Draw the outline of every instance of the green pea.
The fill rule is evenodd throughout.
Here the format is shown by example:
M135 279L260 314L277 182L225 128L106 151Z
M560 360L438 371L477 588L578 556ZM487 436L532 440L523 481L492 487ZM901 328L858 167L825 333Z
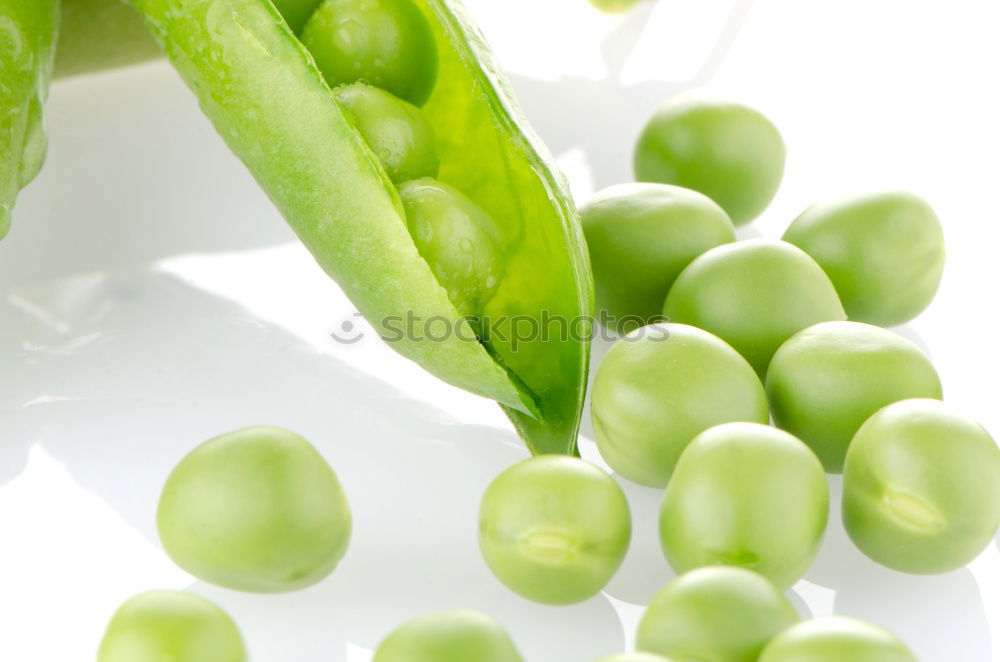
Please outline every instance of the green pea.
M589 249L596 287L597 312L605 317L601 322L621 333L656 320L661 316L663 301L678 275L691 261L712 247L735 241L735 231L726 213L708 197L685 188L652 183L614 185L600 192L580 209L580 216Z
M389 634L379 645L374 654L373 662L494 662L523 662L521 657L507 633L500 625L487 615L472 611L447 611L426 615L407 622Z
M671 662L671 660L662 656L648 653L638 652L632 653L623 653L605 657L596 662Z
M423 105L431 94L437 77L438 55L433 32L424 13L410 0L325 0L309 19L302 31L302 42L312 54L318 66L331 87L360 81L383 89L417 106Z
M679 185L704 193L726 210L735 225L742 225L757 217L771 202L782 180L786 151L782 137L774 125L763 115L754 109L735 103L701 100L670 101L659 108L648 122L640 136L634 153L634 167L637 180Z
M392 181L398 183L423 177L432 177L438 175L439 161L433 128L418 108L380 89L361 83L356 83L334 89L334 94L340 104L346 108L354 125L380 161Z
M894 635L874 625L850 618L835 616L808 620L795 625L780 634L769 643L759 658L759 662L917 662L916 656Z
M912 194L901 192L881 192L813 205L792 222L783 238L808 252L829 275L839 294L850 319L885 326L899 325L913 319L927 307L937 292L945 262L944 236L940 222L928 203Z
M640 622L637 635L637 649L686 661L695 660L709 662L756 662L762 649L773 637L799 620L796 610L777 588L761 575L742 568L722 566L697 569L682 575L670 582L652 600Z
M909 399L889 405L876 413L860 428L848 449L844 470L843 514L845 529L860 550L875 561L896 570L918 574L931 574L952 571L972 561L990 543L1000 523L1000 451L985 428L951 411L940 401L928 399Z
M914 344L894 333L871 325L853 322L828 322L818 324L801 331L783 344L776 353L767 372L766 389L775 423L805 441L821 459L827 471L837 473L842 471L847 448L858 429L877 410L896 401L912 398L942 398L942 389L939 377L931 362Z
M159 534L166 551L175 563L201 580L232 589L255 592L279 592L295 590L314 584L330 574L346 551L351 531L351 518L346 498L334 472L312 445L303 438L287 430L263 426L241 430L213 438L191 451L170 474L161 494L157 516Z
M591 4L598 9L610 13L617 13L626 11L638 5L643 0L590 0Z
M631 537L631 517L626 499L620 487L608 474L583 460L565 456L542 455L520 462L501 473L488 487L481 501L479 519L479 546L484 559L495 576L515 593L540 603L560 605L580 602L597 594L609 581L623 561Z
M805 444L789 434L765 425L753 423L730 423L714 427L698 435L683 452L668 486L660 512L660 537L664 552L672 568L679 573L703 566L722 565L741 566L764 575L780 588L788 588L804 575L815 557L827 523L829 494L822 465Z
M800 330L824 321L844 320L846 316L831 282L814 260L795 246L784 242L764 240L748 240L716 247L696 259L681 273L667 297L662 311L670 321L688 324L704 329L722 338L745 357L761 377L765 375L770 360L781 344Z
M163 590L142 593L126 601L112 616L99 647L97 662L243 662L247 659L244 643L237 627L228 614L208 600L188 592Z
M504 255L501 232L491 216L459 191L441 182L428 178L403 183L398 190L405 209L407 224L420 255L424 258L458 310L466 315L479 315L498 289L504 274Z
M619 340L607 354L597 370L591 394L591 415L598 448L605 461L620 475L634 482L651 487L666 487L681 452L701 432L718 424L736 421L766 423L769 418L763 385L745 359L723 341L707 332L682 324L661 324L640 329Z

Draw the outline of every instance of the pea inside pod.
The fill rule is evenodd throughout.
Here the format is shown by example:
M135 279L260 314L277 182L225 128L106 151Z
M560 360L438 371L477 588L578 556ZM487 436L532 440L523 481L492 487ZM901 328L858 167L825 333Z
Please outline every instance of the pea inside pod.
M491 244L473 246L473 254L489 253L482 275L460 277L495 289L488 300L459 286L430 262L409 229L406 206L381 160L345 108L336 99L310 53L267 0L132 0L233 151L241 158L311 252L383 338L394 348L446 381L500 402L533 452L574 453L583 398L589 348L592 284L582 236L566 186L521 118L478 31L449 0L418 0L412 3L428 26L437 60L436 76L418 76L433 83L421 111L434 130L440 165L437 180L470 200L496 222L498 251ZM322 28L326 19L313 15L303 32L312 48L336 36ZM466 303L482 308L490 333L478 334L467 319ZM381 18L365 28L377 46L383 37ZM395 11L401 3L365 2ZM362 25L370 14L353 15ZM435 324L434 340L425 331ZM448 237L436 245L455 245ZM396 63L413 65L406 56Z
M42 105L47 95L52 71L59 16L58 0L34 0L27 2L16 0L0 3L0 78L3 95L0 99L0 240L9 232L14 204L20 190L37 175L45 156L47 143L43 126Z

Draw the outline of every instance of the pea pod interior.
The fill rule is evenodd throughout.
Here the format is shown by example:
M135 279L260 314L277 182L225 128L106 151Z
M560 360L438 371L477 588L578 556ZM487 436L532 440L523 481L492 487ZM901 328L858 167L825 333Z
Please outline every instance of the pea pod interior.
M574 453L585 383L593 293L588 259L573 206L564 182L519 114L490 51L462 8L453 0L416 0L432 24L440 59L437 83L423 110L435 128L441 160L439 180L459 190L492 215L503 233L504 279L483 310L489 326L488 341L479 340L417 250L407 228L399 196L379 162L347 118L304 47L268 0L132 0L224 139L247 166L310 251L390 346L446 381L500 402L533 452Z

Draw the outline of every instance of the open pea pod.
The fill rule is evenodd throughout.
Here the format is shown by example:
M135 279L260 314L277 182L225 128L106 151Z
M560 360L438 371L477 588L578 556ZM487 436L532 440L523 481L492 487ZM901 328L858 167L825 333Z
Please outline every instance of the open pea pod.
M460 6L451 0L416 0L432 25L439 53L438 81L423 111L437 130L441 164L439 179L464 193L495 218L502 232L504 278L483 312L489 333L473 330L418 251L409 232L400 198L379 162L347 117L301 42L268 0L131 0L230 148L240 157L326 272L337 281L358 309L393 348L447 382L500 402L531 450L536 453L574 453L585 388L593 294L589 265L581 232L565 184L519 114L493 56Z
M4 237L9 230L13 205L19 191L36 176L45 158L47 143L43 120L43 104L47 94L52 71L54 49L58 28L58 0L0 0L0 238Z

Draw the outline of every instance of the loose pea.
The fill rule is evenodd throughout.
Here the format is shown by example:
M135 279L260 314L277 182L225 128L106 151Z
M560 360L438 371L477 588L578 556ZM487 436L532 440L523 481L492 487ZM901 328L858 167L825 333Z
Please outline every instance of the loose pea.
M932 364L914 344L894 333L871 325L853 322L826 322L807 328L786 341L774 356L767 373L766 388L775 423L805 441L821 459L827 471L840 473L849 443L860 426L880 408L897 401L912 398L941 398L942 390L940 380Z
M380 161L392 181L398 183L423 177L432 177L438 175L439 161L433 128L419 108L380 89L361 83L356 83L334 89L334 94L340 104L346 108L354 125Z
M636 6L641 0L590 0L591 4L598 9L610 13L617 13L626 11Z
M939 220L928 203L912 194L892 191L876 193L816 204L795 219L784 235L784 240L797 245L812 256L828 274L837 289L850 319L885 326L899 325L911 320L926 308L936 294L942 275L945 259L944 235Z
M335 473L311 444L294 433L275 427L253 427L213 438L190 452L171 473L162 492L157 515L160 538L168 554L178 565L200 579L232 589L255 592L279 592L299 589L316 583L331 573L347 549L351 528L351 518L347 501Z
M673 580L653 598L640 622L637 637L637 649L686 661L691 660L718 662L756 662L762 649L776 635L798 621L799 617L790 602L764 577L749 570L735 567L706 567L686 573Z
M874 625L850 618L834 616L809 620L797 624L778 635L768 644L759 658L760 662L917 662L916 656L894 635Z
M606 355L596 374L591 395L591 412L596 439L601 456L618 474L636 483L653 487L666 486L681 452L699 433L718 424L736 421L766 423L769 418L763 385L745 359L723 341L707 332L682 324L664 324L642 328L618 341Z
M757 217L768 205L774 196L782 179L786 152L781 135L772 123L758 111L741 104L700 100L670 101L655 112L640 135L634 154L634 167L637 180L679 185L704 193L721 205L736 225L742 225Z
M410 0L325 0L309 19L302 32L302 41L313 57L330 85L334 86L361 81L383 89L419 107L429 98L437 78L438 54L433 32L427 19L419 8Z
M379 645L374 654L373 662L494 662L523 662L507 632L489 616L475 611L448 611L430 614L411 620L390 633Z
M420 254L424 258L458 310L465 315L480 315L485 305L494 295L503 277L505 266L501 232L493 218L485 211L456 189L429 177L403 183L398 190L405 209L408 227Z
M874 560L896 570L919 574L933 574L954 570L973 560L992 540L1000 523L1000 451L985 429L948 409L940 400L909 399L889 405L876 413L861 427L848 448L844 471L843 513L845 529L859 549Z
M479 521L479 546L484 559L495 576L511 590L528 599L547 604L573 604L595 596L609 581L624 559L631 535L631 518L627 502L621 488L607 473L582 460L566 456L542 455L523 461L505 470L490 484L481 501Z
M810 449L792 435L765 425L750 423L731 423L714 427L698 435L683 452L668 486L660 513L660 537L666 557L674 570L680 572L711 565L736 565L758 572L783 589L792 585L805 573L815 557L826 526L828 513L828 489L822 466Z
M241 634L228 614L208 600L184 591L150 591L136 596L123 603L112 617L101 642L97 656L97 662L244 662L247 658Z
M601 322L620 332L627 332L661 317L663 301L678 275L691 261L712 247L735 240L734 228L726 213L708 197L688 189L656 183L639 183L612 186L600 192L580 209L580 216L589 249L596 287L596 304Z
M803 251L785 242L762 240L749 240L713 248L695 260L681 273L667 297L663 311L669 320L699 327L717 335L742 354L763 378L773 355L782 343L799 331L819 322L845 319L845 314L832 284L821 268Z

